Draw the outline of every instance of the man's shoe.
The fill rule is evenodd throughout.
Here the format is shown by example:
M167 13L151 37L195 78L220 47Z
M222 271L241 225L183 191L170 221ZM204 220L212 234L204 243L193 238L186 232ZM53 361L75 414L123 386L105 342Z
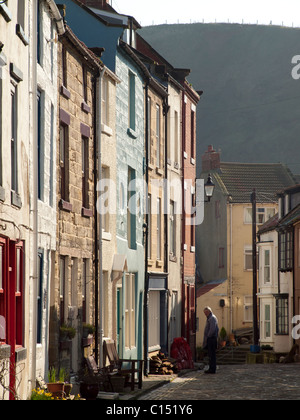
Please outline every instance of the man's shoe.
M215 371L207 370L203 373L208 374L215 374L216 372Z

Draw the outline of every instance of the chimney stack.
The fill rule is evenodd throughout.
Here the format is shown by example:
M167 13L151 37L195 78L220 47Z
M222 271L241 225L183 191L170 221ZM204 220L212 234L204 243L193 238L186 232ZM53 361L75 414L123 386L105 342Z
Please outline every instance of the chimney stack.
M213 147L212 145L208 145L208 149L202 156L202 172L208 172L214 169L216 169L220 168L220 152L216 152Z

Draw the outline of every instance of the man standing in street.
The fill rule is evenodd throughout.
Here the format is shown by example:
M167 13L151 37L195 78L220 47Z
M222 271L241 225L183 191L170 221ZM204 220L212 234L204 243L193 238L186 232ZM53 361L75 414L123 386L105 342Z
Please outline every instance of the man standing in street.
M204 307L204 313L207 318L206 327L205 325L203 344L203 348L208 350L209 364L209 369L204 372L210 374L216 374L216 357L217 341L219 330L217 317L212 313L211 307Z

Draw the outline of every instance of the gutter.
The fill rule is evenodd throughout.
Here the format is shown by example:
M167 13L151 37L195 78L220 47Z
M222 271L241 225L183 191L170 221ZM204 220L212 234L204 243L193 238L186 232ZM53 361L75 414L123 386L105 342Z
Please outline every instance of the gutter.
M64 34L65 30L64 24L64 20L60 13L58 8L54 0L45 0L51 11L57 26L58 34L60 35Z

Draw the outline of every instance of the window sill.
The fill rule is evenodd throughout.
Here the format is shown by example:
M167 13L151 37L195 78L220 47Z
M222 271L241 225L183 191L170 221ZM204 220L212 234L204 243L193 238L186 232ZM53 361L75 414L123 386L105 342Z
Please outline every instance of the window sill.
M23 208L22 207L22 203L20 195L15 192L16 191L12 191L11 194L11 205L12 205L18 208L19 209Z
M62 198L59 203L59 208L64 211L71 212L72 212L72 204L68 202L63 200Z
M11 354L11 346L5 343L6 342L1 342L0 345L0 360L6 359L10 358Z
M89 105L84 101L83 103L82 101L81 107L82 111L84 111L86 113L90 113L91 111L91 109Z
M25 33L21 25L19 24L17 24L16 27L16 33L19 37L25 46L28 46L29 45L29 41L25 34Z
M0 186L0 201L4 202L5 200L5 190L4 188Z
M91 218L93 215L93 210L89 209L83 207L82 210L82 217L89 218Z
M21 346L16 346L15 355L15 357L16 363L20 362L26 359L27 357L27 349Z
M111 128L108 126L104 124L101 125L101 130L103 134L107 134L106 135L111 137L113 135L113 131L112 128Z
M112 236L111 233L104 231L102 233L102 239L107 241L111 241L112 240Z
M136 132L136 131L131 128L128 128L127 130L127 134L132 138L136 139L138 136Z
M172 262L177 262L177 257L175 255L171 254L169 254L169 260Z
M70 99L71 95L70 92L65 86L61 85L60 91L61 95L65 97L66 99Z
M6 21L9 22L12 20L12 14L8 7L4 4L1 4L0 7L0 12L3 16Z

